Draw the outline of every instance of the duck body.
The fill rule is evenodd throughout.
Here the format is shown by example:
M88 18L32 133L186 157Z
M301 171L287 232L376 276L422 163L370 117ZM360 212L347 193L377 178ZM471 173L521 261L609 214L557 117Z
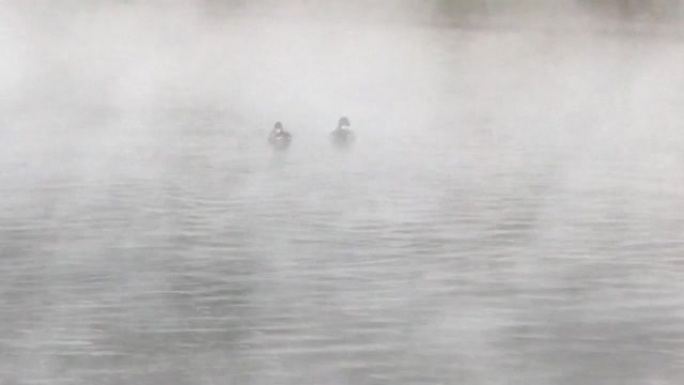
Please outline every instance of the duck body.
M354 134L351 130L344 128L338 128L332 131L331 136L332 143L336 148L344 149L349 148L353 144L355 139Z
M292 136L290 133L282 131L280 133L270 136L268 140L269 143L274 150L281 151L288 149L290 145L292 140Z

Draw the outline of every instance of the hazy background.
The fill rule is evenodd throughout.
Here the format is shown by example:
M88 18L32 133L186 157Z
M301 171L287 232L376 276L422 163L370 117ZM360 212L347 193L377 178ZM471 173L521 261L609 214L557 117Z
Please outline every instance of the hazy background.
M684 263L682 84L681 2L675 1L339 1L101 1L0 1L0 189L0 384L680 384L684 378L684 289L679 273ZM359 141L349 153L332 152L327 137L341 115L349 116ZM267 134L278 119L295 135L293 145L286 154L273 154L266 145Z

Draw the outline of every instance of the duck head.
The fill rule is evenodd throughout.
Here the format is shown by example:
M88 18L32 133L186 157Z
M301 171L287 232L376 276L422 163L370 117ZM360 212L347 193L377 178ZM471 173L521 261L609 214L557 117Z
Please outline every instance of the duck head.
M340 118L338 122L338 128L342 128L350 126L350 123L348 118L343 116L343 117Z

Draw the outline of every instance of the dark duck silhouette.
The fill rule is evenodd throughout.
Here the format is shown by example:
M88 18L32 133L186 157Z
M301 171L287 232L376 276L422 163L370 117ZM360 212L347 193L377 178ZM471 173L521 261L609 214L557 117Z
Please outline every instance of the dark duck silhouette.
M337 128L331 132L332 141L335 146L339 148L348 148L355 140L355 136L352 130L349 129L350 123L348 117L341 117L338 122Z
M273 129L270 134L268 140L269 144L276 150L284 150L288 148L292 140L292 135L288 132L284 130L281 122L276 122Z

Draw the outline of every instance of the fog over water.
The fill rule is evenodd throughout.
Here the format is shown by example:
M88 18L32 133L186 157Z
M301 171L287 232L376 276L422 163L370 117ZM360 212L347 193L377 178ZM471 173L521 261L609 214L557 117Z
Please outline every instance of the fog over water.
M535 17L535 27L469 28L429 25L421 7L342 7L333 12L292 5L245 6L237 10L183 1L89 5L78 2L0 1L0 257L0 384L680 384L684 379L684 287L680 272L684 263L684 136L682 129L684 41L675 35L598 33L586 13L566 14L565 28L553 28L554 19ZM349 152L333 151L328 136L342 115L348 116L358 140ZM295 138L287 153L273 153L265 141L275 121L281 121Z

